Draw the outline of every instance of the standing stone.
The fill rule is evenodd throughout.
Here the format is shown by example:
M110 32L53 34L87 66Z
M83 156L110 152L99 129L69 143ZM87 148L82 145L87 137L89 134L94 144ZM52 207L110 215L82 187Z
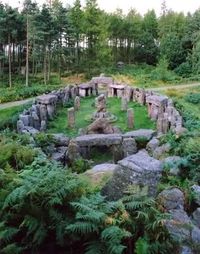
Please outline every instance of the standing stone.
M55 110L55 106L52 104L48 104L47 107L47 113L50 120L51 118L51 121L54 117Z
M124 138L122 144L122 146L124 157L130 156L131 155L137 153L137 144L135 140L136 139L130 138Z
M75 111L78 111L80 108L80 97L78 96L76 96L74 102L74 107Z
M68 148L67 157L70 163L73 163L75 160L80 159L80 153L79 151L80 149L76 141L72 139L73 140L70 140Z
M75 126L75 112L74 108L69 108L68 111L68 127L70 128L74 128Z
M17 129L18 133L22 133L23 129L24 129L24 125L22 120L18 120L17 123Z
M32 112L33 124L33 126L34 128L39 130L40 128L40 120L36 112Z
M131 129L134 127L134 112L133 108L129 108L127 111L127 126L130 130Z
M47 119L47 110L46 105L42 104L41 104L39 109L40 111L40 119L41 121L44 120L46 121Z
M127 98L126 97L122 97L121 100L121 111L127 111L128 103Z
M47 127L47 122L44 120L42 120L41 123L40 131L46 131Z

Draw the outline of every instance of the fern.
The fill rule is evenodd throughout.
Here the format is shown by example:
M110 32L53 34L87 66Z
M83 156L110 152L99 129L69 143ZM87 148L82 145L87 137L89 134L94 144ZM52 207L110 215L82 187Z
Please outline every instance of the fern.
M150 253L148 252L149 248L149 245L146 239L144 238L139 238L136 243L135 254L146 254Z

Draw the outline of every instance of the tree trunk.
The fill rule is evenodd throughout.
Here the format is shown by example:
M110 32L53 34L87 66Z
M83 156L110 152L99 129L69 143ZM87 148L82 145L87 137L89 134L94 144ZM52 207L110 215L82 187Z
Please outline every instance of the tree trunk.
M26 36L27 38L26 45L26 84L25 84L27 88L29 85L29 36L28 29L29 25L28 14L27 15L27 22L26 26L27 24L27 29L26 34L27 32Z
M47 85L47 53L46 46L45 44L44 51L44 84Z
M8 36L8 52L9 66L9 86L11 89L12 85L12 72L11 57L11 42L10 33Z

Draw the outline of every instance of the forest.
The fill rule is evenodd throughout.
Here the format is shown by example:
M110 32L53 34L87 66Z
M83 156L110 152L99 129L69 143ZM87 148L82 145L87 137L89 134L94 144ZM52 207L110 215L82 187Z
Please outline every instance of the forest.
M50 80L52 72L58 74L59 78L70 73L79 73L86 72L88 76L99 73L109 67L116 66L117 62L123 62L129 64L140 64L155 65L160 62L179 75L183 77L189 77L194 76L198 78L200 62L199 57L199 27L200 11L198 10L193 14L177 13L167 8L165 0L161 7L161 15L157 17L154 10L148 11L144 16L140 15L135 9L131 9L126 15L119 9L112 13L107 13L99 8L96 1L92 0L86 1L86 5L82 7L79 0L75 1L73 6L65 6L58 0L52 1L51 5L47 3L40 8L37 3L26 0L21 8L17 9L7 5L0 4L0 78L2 84L12 86L15 82L15 78L20 75L24 76L26 86L29 86L29 76L34 77L39 73L43 73L43 81L46 85Z
M200 8L193 13L178 13L168 8L165 0L161 3L159 16L153 9L142 15L134 7L126 14L120 9L110 13L99 8L97 0L86 0L84 6L77 0L71 5L58 0L51 0L42 5L32 0L25 0L17 9L0 1L0 254L188 254L200 254L200 69ZM100 84L94 80L111 80L111 84ZM93 132L87 131L98 122L102 123ZM151 184L154 188L154 193L150 194ZM98 113L104 117L95 118ZM108 114L108 119L103 119Z

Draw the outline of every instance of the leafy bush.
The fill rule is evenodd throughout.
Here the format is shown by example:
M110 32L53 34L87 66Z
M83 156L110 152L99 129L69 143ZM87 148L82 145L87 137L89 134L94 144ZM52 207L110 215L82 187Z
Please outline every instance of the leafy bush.
M37 159L22 172L9 179L7 178L10 174L0 174L0 215L1 220L0 227L0 243L1 253L9 253L15 249L14 253L29 253L33 251L36 253L49 253L49 249L53 253L57 253L60 251L74 253L96 253L123 254L125 249L133 253L135 246L138 251L138 239L142 237L147 246L148 252L156 254L167 253L172 249L171 241L163 226L166 215L159 211L154 200L146 196L146 192L140 190L136 192L130 192L128 196L121 200L116 202L112 202L108 201L98 193L91 193L91 189L87 182L86 182L76 174L72 174L57 165L41 159Z
M53 135L41 132L39 133L34 136L34 141L35 139L36 146L40 147L43 151L44 152L47 154L51 153L51 150L52 146L55 142Z
M185 99L186 101L191 103L194 104L199 104L200 102L200 93L191 93L187 95L186 94Z
M156 67L151 73L151 79L164 81L165 82L170 81L174 81L178 79L178 78L175 74L175 73L169 70L168 69L168 65L169 65L166 59L165 58L161 58L159 61L159 62Z
M14 169L19 170L32 163L36 154L36 153L32 148L28 148L27 146L20 145L19 143L15 142L4 144L1 141L0 144L0 168L4 168L7 166L9 166L13 168Z

